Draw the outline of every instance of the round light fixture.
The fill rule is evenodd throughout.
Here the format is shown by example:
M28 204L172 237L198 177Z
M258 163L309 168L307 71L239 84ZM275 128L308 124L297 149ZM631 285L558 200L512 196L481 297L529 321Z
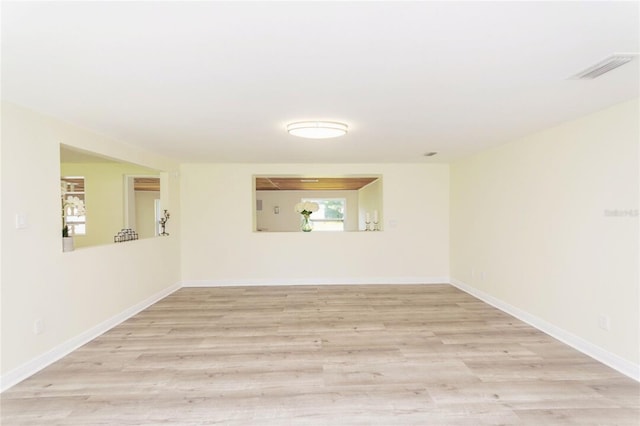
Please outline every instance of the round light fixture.
M321 139L337 137L345 135L347 133L348 127L346 124L337 122L317 121L306 121L304 122L296 122L287 125L287 130L289 134L300 137L316 139Z

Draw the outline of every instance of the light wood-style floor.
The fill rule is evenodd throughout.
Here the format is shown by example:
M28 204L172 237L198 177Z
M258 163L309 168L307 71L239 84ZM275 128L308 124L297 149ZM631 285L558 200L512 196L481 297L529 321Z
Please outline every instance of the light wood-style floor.
M2 425L141 425L151 424L200 425L545 425L640 425L640 384L449 285L378 285L374 286L315 286L188 288L180 290L2 394Z

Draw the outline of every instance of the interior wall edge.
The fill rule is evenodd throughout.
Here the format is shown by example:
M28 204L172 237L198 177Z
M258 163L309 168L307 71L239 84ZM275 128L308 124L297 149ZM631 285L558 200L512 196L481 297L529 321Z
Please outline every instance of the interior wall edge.
M472 286L455 278L451 278L451 285L520 320L588 356L606 365L632 379L640 382L640 364L636 364L610 352L542 319Z

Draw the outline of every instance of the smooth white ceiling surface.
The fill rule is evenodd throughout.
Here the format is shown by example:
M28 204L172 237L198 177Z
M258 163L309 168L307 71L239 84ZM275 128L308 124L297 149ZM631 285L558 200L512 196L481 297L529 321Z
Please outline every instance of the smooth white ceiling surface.
M639 96L639 59L592 81L568 80L570 76L616 52L639 52L639 2L112 2L2 2L2 98L135 145L190 162L445 162ZM346 137L321 141L300 139L286 133L285 124L303 119L348 122L350 131ZM421 154L435 150L441 154L427 159Z

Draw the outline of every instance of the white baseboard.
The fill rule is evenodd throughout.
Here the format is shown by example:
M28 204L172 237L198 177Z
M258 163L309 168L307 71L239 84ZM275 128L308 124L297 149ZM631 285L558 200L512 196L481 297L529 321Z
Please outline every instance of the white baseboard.
M182 281L181 287L215 287L238 286L263 286L318 285L364 285L387 284L449 284L449 277L376 277L374 278L316 278L294 279L240 279L200 280Z
M172 293L180 288L180 284L174 284L116 315L89 329L77 336L22 365L8 372L0 377L0 392L3 392L58 360L107 331Z
M633 379L640 382L640 366L620 357L573 334L523 310L513 306L478 289L458 280L452 278L450 282L454 286L463 291L509 314L583 353Z

